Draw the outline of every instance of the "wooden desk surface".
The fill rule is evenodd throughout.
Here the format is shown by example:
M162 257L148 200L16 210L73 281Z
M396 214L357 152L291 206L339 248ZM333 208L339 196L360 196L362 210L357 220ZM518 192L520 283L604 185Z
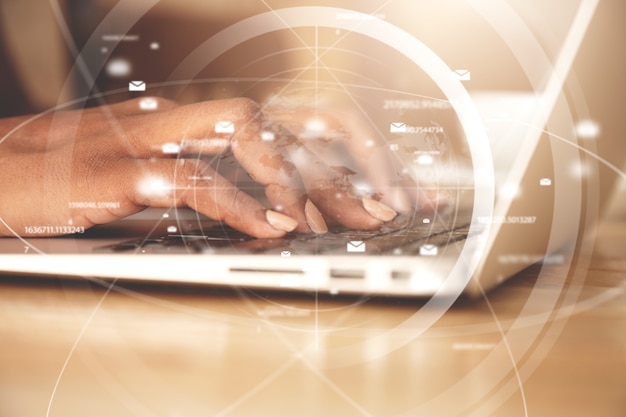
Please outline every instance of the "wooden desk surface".
M47 416L292 416L564 416L625 417L626 411L626 223L604 223L599 230L595 251L587 272L569 278L563 287L558 283L565 273L562 266L546 266L538 279L540 266L530 268L491 293L487 300L461 300L444 313L424 301L404 301L302 297L213 290L208 288L179 288L127 285L107 291L93 282L66 283L11 277L0 278L0 416L14 417Z

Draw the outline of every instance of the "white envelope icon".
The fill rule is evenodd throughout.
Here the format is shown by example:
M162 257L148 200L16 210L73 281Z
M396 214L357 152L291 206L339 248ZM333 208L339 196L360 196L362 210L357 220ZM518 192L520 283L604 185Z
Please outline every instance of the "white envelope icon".
M179 145L175 143L166 143L162 145L162 152L165 154L178 154L180 151L180 145Z
M420 247L419 254L423 256L436 256L438 253L438 247L433 244L425 244Z
M552 182L550 178L541 178L539 182L541 186L551 186L552 184Z
M281 257L289 257L291 256L291 252L287 250L283 250L282 252L281 250Z
M218 121L215 125L215 132L218 133L234 133L235 129L234 125L232 122L228 121Z
M347 244L347 252L365 252L366 247L365 243L366 242L354 240L356 241L349 241Z
M167 228L167 232L170 233L176 233L178 230L176 226L168 226Z
M390 133L406 133L407 129L406 124L401 122L390 123Z
M146 91L146 83L143 81L130 81L128 86L128 90L131 91Z
M158 102L155 98L149 97L145 97L140 100L139 104L139 108L142 110L154 110L158 109Z
M464 69L457 69L453 71L454 78L460 81L467 81L471 80L471 74L470 70Z

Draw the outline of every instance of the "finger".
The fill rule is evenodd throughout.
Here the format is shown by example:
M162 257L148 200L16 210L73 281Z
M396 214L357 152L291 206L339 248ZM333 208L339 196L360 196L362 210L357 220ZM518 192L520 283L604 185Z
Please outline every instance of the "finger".
M300 147L292 153L292 157L299 170L309 197L332 222L340 224L349 228L362 229L375 229L380 227L382 223L393 219L397 213L386 205L369 197L358 193L347 176L333 170L326 165L305 147Z
M256 200L236 187L201 160L180 159L176 160L129 160L124 162L124 167L117 179L125 182L126 194L133 203L143 206L160 207L187 206L215 220L224 222L235 229L258 238L273 238L280 237L297 226L297 222L286 215L267 209Z
M91 140L93 136L104 132L108 135L124 136L123 131L120 127L120 119L147 113L159 113L174 109L179 106L176 102L158 97L145 97L113 104L78 110L56 112L36 119L31 123L26 124L14 134L18 144L17 150L49 151L72 142ZM45 140L33 141L32 137L41 137L45 131ZM109 140L106 146L110 146Z
M402 213L408 213L414 209L415 203L407 192L407 187L411 187L411 181L406 179L401 183L400 178L404 166L390 152L389 148L384 141L373 139L371 132L358 126L354 126L352 139L345 141L348 152L354 154L357 167L357 172L361 173L362 180L371 195L377 195L382 202Z
M256 182L266 187L266 193L270 202L275 208L298 221L298 231L318 230L309 224L306 214L306 193L301 179L295 166L289 159L289 155L286 149L290 145L299 146L295 137L285 130L274 124L265 120L257 104L248 99L231 99L199 103L180 107L166 113L145 115L128 119L124 130L127 137L126 152L138 158L161 157L166 153L197 157L223 153L229 149L238 162Z
M386 204L401 212L409 212L413 207L413 203L405 188L398 183L398 174L402 169L401 165L389 151L384 141L375 139L376 135L373 129L366 127L366 122L351 112L339 111L331 114L326 111L306 109L302 110L290 110L270 108L268 113L271 119L281 124L298 136L302 143L328 165L351 172L351 178L357 188L370 195L375 196ZM337 114L341 115L338 119Z
M352 228L373 229L378 228L381 224L394 218L397 213L385 204L369 196L369 192L358 192L348 177L356 173L348 167L353 160L346 160L351 154L338 152L335 145L350 135L343 124L333 117L310 110L300 111L288 111L269 107L270 118L283 124L291 131L295 132L304 146L295 146L290 144L285 148L290 152L290 157L297 167L310 200L333 222Z
M165 112L140 114L120 121L123 134L117 144L117 151L139 158L161 157L164 144L176 144L184 154L212 155L229 150L233 140L259 140L263 120L257 104L248 99L238 98L234 99L209 101L177 107Z
M165 112L181 106L175 101L155 96L145 96L124 101L97 108L88 109L88 111L96 111L99 109L105 109L113 115L116 116L127 116L151 113Z
M346 118L346 124L353 134L346 142L346 146L349 152L355 154L359 172L363 173L373 195L378 195L383 202L401 213L410 213L416 208L417 200L411 195L417 184L409 177L406 163L397 155L395 151L391 150L384 133L371 120L367 121L363 118L352 115Z
M63 113L77 113L84 117L121 116L128 116L153 112L160 112L174 109L181 106L177 102L157 96L146 96L109 104L77 110Z
M399 160L395 158L384 141L375 139L376 134L369 129L364 128L362 124L346 122L346 127L350 132L350 136L343 139L338 140L340 146L335 146L335 151L350 155L354 165L355 176L353 178L357 188L372 196L376 196L382 202L399 212L407 213L413 210L415 206L415 202L407 191L407 187L415 186L408 179L401 180L403 166Z
M265 127L261 131L272 133L273 137L272 141L256 140L249 140L250 136L235 137L232 143L232 153L242 166L254 179L258 183L265 186L265 193L269 202L275 210L285 213L298 221L297 232L327 233L328 229L325 221L316 204L307 197L306 190L299 171L291 159L291 152L301 147L301 145L290 132L279 126L263 122Z

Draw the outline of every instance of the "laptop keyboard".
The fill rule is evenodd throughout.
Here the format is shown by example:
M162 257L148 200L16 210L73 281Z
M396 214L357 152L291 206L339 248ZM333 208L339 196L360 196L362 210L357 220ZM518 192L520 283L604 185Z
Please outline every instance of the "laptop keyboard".
M186 253L252 254L276 254L284 256L299 255L328 254L335 255L350 252L355 254L402 255L412 254L431 255L446 245L463 240L468 237L470 223L457 218L453 226L442 221L432 223L417 219L400 216L377 231L349 230L335 229L324 235L304 234L290 234L278 239L256 239L221 224L216 225L208 229L189 231L183 233L125 241L97 248L96 252L177 254Z

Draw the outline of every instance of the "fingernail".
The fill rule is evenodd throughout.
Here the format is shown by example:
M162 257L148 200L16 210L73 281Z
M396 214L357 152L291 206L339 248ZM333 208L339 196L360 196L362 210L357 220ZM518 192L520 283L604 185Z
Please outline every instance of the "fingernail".
M363 206L368 213L377 219L386 222L391 220L397 216L397 212L392 209L386 205L382 203L367 197L363 197L362 202Z
M311 200L307 199L305 206L305 214L307 223L313 232L317 234L324 234L328 232L328 228L326 223L321 213Z
M271 226L278 230L287 232L291 232L297 227L298 223L295 219L275 211L271 210L266 210L266 219Z

